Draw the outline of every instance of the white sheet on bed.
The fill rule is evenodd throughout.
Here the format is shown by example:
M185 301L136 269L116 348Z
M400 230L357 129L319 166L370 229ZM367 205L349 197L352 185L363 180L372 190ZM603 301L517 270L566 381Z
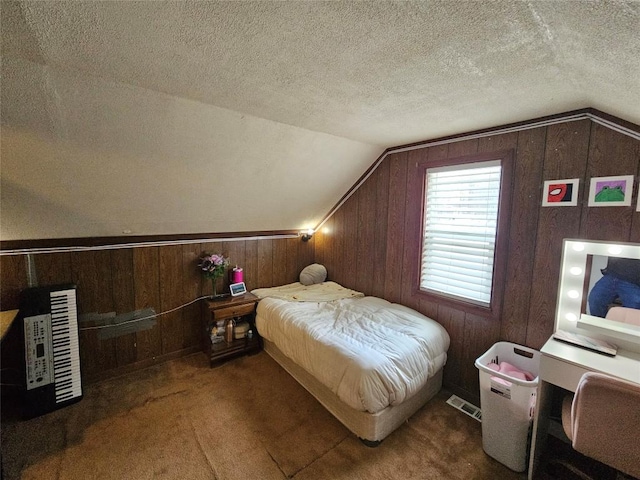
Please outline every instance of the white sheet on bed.
M345 403L355 409L375 413L391 405L399 404L419 390L431 376L444 366L450 339L445 329L438 323L409 308L374 297L363 297L321 302L291 302L276 298L264 298L258 303L256 325L261 336L272 342L287 356L329 388Z
M346 288L335 282L328 281L316 284L307 285L297 282L281 286L256 289L250 292L260 298L268 297L291 301L306 302L324 302L347 298L364 297L363 293Z

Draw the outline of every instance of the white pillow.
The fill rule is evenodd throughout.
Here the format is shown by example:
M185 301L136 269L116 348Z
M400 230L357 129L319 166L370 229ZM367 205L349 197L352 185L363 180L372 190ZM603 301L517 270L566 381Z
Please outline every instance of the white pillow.
M326 268L322 265L316 263L308 266L304 268L301 272L299 277L300 281L303 285L310 285L324 282L327 277L327 272Z

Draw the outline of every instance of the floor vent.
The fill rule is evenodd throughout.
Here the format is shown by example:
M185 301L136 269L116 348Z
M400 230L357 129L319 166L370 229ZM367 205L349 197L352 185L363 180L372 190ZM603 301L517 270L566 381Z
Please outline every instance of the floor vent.
M463 412L464 413L481 422L482 415L481 410L477 407L466 401L460 398L453 394L447 401L446 403Z

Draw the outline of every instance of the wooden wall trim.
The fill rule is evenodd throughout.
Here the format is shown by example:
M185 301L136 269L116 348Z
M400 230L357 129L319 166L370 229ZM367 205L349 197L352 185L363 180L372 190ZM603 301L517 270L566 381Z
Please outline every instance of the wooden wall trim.
M0 242L0 256L5 255L52 253L99 250L108 250L126 248L179 245L199 243L214 241L220 242L293 238L299 237L301 232L293 230L278 231L219 233L180 234L172 235L126 236L48 239L18 240L4 241Z
M592 108L577 110L515 123L447 136L425 141L387 148L336 204L314 229L319 230L367 179L390 154L403 152L435 146L444 145L465 140L478 139L486 137L508 133L513 133L562 123L578 121L588 119L637 140L640 140L640 126L635 124Z

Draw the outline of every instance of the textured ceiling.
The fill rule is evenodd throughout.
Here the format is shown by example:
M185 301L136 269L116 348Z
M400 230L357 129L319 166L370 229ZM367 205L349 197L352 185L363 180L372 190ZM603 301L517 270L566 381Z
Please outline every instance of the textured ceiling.
M176 104L185 111L184 118L210 119L215 131L200 126L192 138L182 125L178 144L220 134L220 121L231 127L210 152L242 153L253 164L274 147L281 151L261 160L294 174L280 177L279 191L286 191L302 178L294 171L302 166L320 175L324 187L298 203L301 214L288 209L283 216L256 215L267 220L250 225L224 220L224 211L217 212L215 231L293 228L320 219L384 148L581 108L592 107L640 124L640 2L532 1L449 1L409 2L367 1L298 2L205 1L107 2L85 1L2 2L3 102L3 126L69 144L92 138L80 147L93 151L107 129L111 146L127 133L113 133L118 124L129 125L174 121ZM139 233L190 231L204 227L185 223L138 228ZM261 178L244 177L255 203L273 192L264 190ZM148 156L155 146L141 146L128 138L121 147L129 155ZM169 146L153 157L171 165L183 160ZM113 110L126 110L117 99L130 98L138 113L124 112L121 121ZM286 151L283 146L305 137L299 150ZM251 124L250 138L233 123ZM253 142L261 152L247 152L244 143ZM121 233L123 222L101 232ZM14 188L30 189L14 176ZM154 134L167 138L164 123ZM122 206L113 206L113 216L123 215Z
M585 107L595 108L640 123L640 2L522 1L475 2L450 0L431 2L201 2L36 2L23 4L25 32L11 48L14 52L38 62L199 101L251 115L364 142L388 146Z

